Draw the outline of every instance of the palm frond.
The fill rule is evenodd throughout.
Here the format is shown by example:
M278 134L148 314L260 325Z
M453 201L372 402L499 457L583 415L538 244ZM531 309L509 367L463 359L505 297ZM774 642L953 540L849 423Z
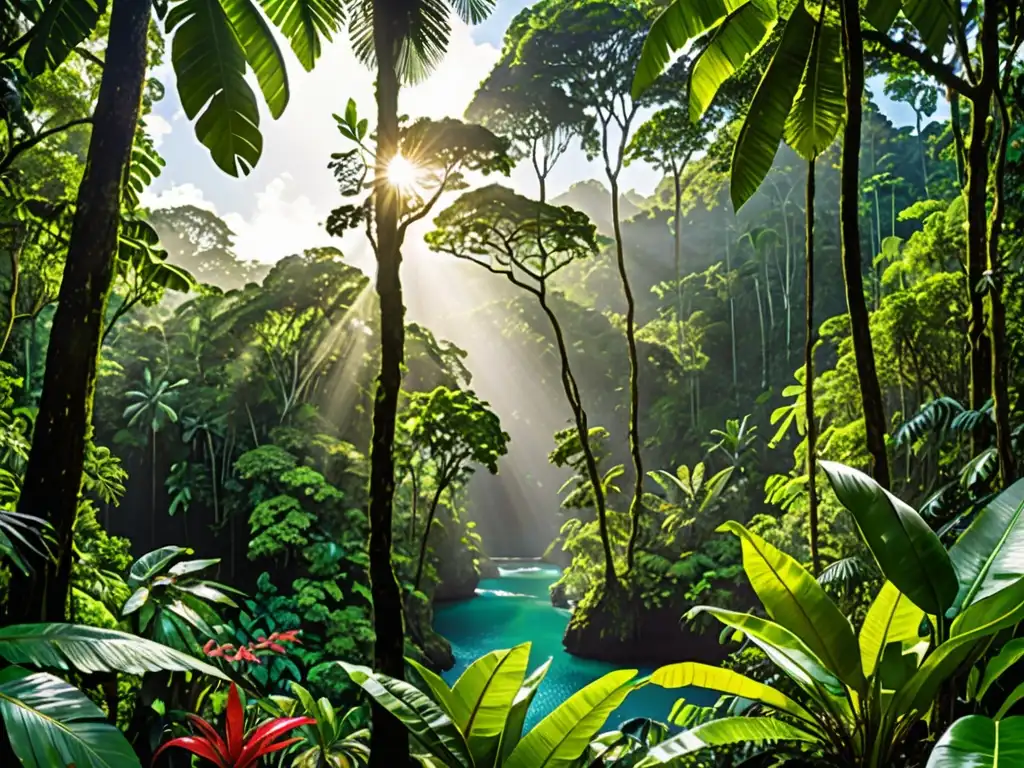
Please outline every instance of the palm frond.
M894 436L897 447L908 446L920 440L929 434L933 434L939 443L945 443L956 430L955 423L966 411L963 405L951 397L941 397L922 405L918 413L901 425Z

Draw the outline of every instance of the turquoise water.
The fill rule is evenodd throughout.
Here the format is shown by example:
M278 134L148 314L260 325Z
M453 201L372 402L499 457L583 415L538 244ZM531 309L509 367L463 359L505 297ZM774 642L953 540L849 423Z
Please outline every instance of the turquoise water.
M548 588L560 575L559 569L551 565L530 563L499 568L501 578L481 580L474 599L440 606L435 613L435 629L450 641L456 660L456 666L443 676L452 685L469 663L491 650L509 648L527 641L532 641L530 669L534 669L550 657L552 665L534 700L527 718L527 725L532 726L576 691L618 667L610 663L576 658L565 652L561 642L569 617L569 611L552 607ZM712 694L694 689L667 691L651 685L630 694L623 704L608 720L606 730L632 717L648 717L665 721L674 702L683 695L691 703L709 705L717 698ZM641 669L639 674L648 674L652 669Z

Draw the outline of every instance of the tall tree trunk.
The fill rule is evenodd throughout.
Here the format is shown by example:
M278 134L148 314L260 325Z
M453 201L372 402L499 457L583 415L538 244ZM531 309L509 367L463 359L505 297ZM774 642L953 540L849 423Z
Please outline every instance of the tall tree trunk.
M768 368L767 347L765 319L763 305L760 290L760 283L759 278L755 275L754 280L755 294L758 313L761 348L762 371L761 380L761 387L762 391L767 391Z
M10 251L11 279L10 292L8 306L9 314L0 345L0 356L4 352L11 337L17 314L17 304L20 276L20 256L27 239L27 235L23 238L18 238L18 242L13 245Z
M155 549L157 538L156 534L157 524L157 456L156 429L151 426L150 431L151 455L151 549Z
M207 447L210 456L211 474L211 485L213 497L214 513L214 523L216 524L220 522L218 498L218 491L219 479L217 475L216 454L211 434L206 432Z
M600 538L605 560L605 584L609 592L618 592L619 584L607 521L606 499L596 459L589 438L588 416L583 406L577 383L571 369L566 342L558 319L548 304L543 289L539 296L541 306L548 318L555 336L559 354L563 387L571 408L584 455L586 469L595 497L595 505L598 521Z
M612 198L612 213L614 233L616 242L616 261L626 301L626 335L630 367L629 386L630 401L629 416L629 443L634 473L634 491L630 502L629 513L631 524L630 535L627 550L627 574L632 570L639 533L644 479L639 430L639 366L636 333L636 306L626 266L621 225L618 182L617 175L609 172L609 176Z
M679 172L675 172L673 176L674 188L674 207L675 211L674 228L674 268L676 303L676 337L677 351L680 361L684 361L686 339L683 315L683 291L681 283L681 266L682 244L681 221L681 178Z
M393 501L395 486L393 453L404 347L404 308L400 278L399 201L397 193L386 185L387 167L398 151L398 100L399 84L396 70L399 50L395 9L387 0L373 0L373 28L378 71L377 89L378 137L375 164L375 188L374 198L377 245L377 270L376 285L380 303L381 339L381 364L374 404L369 495L369 571L375 630L374 665L377 670L396 679L404 679L404 630L401 591L392 565L393 533L392 529ZM370 768L401 768L409 762L409 739L404 725L385 708L373 703Z
M950 122L953 139L953 148L957 173L958 185L962 189L966 186L966 176L964 164L964 139L961 125L960 94L951 88L947 88L947 97L950 108Z
M864 87L864 60L858 0L841 0L841 8L845 54L845 74L847 119L844 129L841 165L841 189L840 214L843 268L851 330L865 421L868 451L872 460L872 476L884 488L890 487L890 472L885 443L886 421L883 402L876 368L863 283L859 220L859 158L862 117L862 98Z
M86 435L90 428L102 324L113 277L120 221L121 189L139 119L142 89L146 71L147 36L152 0L113 0L106 61L100 86L84 175L78 191L72 231L47 354L42 395L18 510L47 517L53 526L54 560L38 570L29 584L13 586L22 597L15 608L20 620L62 621L65 617L72 563L72 540L82 476Z
M809 541L813 574L820 574L818 494L816 486L816 467L817 425L815 416L813 386L814 380L814 349L816 340L814 318L814 234L815 212L815 160L808 162L806 200L806 277L805 368L805 413L807 436L807 458L809 518Z
M726 288L727 292L730 322L731 352L732 380L732 392L734 399L738 400L738 367L734 300L733 296L731 274L732 270L731 259L730 229L726 228L725 235Z
M915 109L916 127L921 157L921 164L923 183L926 198L930 199L930 195L928 177L927 156L925 140L922 131L921 113Z
M1004 188L1007 150L1011 123L1003 94L997 83L995 94L1000 118L999 135L996 154L993 190L993 206L988 237L988 270L992 277L992 283L989 287L989 301L991 321L990 335L991 339L993 409L996 431L996 447L1000 465L1001 480L1004 488L1013 483L1017 475L1016 459L1013 451L1009 396L1009 345L1007 337L1007 321L1004 297L1004 268L999 249L1005 210ZM986 69L993 68L998 71L998 45L994 49L995 61L986 60L983 65ZM986 4L986 22L995 16L996 10L990 0Z
M792 322L792 288L791 284L792 272L792 244L788 211L788 196L782 208L786 252L784 284L784 303L786 311L786 360L788 364L791 358Z
M430 532L434 520L441 496L448 484L441 482L438 486L431 501L424 531L421 539L421 543L414 583L414 589L419 589L426 557L427 550Z
M987 242L988 213L987 206L988 179L987 126L991 90L986 97L980 95L972 101L967 170L967 285L970 299L969 330L971 380L970 391L970 405L973 410L981 410L991 395L992 372L990 343L986 336L985 299L983 281L988 259ZM990 435L975 433L973 448L975 455L986 447Z

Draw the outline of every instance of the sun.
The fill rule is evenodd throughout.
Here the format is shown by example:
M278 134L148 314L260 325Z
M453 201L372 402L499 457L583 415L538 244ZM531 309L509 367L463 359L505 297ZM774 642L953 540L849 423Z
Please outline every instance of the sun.
M387 174L389 184L393 187L406 194L414 192L422 186L423 176L423 170L403 155L398 154L389 162Z

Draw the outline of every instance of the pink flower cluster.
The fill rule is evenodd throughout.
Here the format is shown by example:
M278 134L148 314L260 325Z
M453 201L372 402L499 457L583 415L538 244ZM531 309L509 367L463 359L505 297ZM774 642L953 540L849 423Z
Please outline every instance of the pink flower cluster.
M219 645L213 639L209 640L203 648L204 655L211 658L223 658L230 663L243 662L261 664L257 653L262 651L281 654L287 653L286 644L301 643L298 634L300 630L290 630L282 632L274 632L268 637L258 635L256 642L241 646L236 649L231 643Z

